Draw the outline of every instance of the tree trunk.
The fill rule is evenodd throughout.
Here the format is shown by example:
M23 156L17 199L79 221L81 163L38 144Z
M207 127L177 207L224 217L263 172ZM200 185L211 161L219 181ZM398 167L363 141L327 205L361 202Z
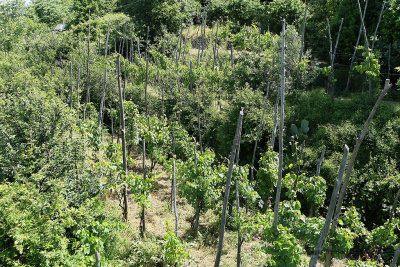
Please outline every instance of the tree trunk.
M315 267L317 263L319 256L322 251L323 247L328 235L331 222L335 206L336 200L342 180L346 165L349 149L347 145L345 145L344 148L342 163L341 162L339 173L334 190L333 190L328 210L324 227L321 232L320 237L314 251L314 253L311 258L309 265L309 267Z
M233 141L232 150L230 156L230 158L226 185L222 212L221 219L221 223L219 236L219 240L218 249L215 262L214 267L218 267L219 266L222 253L223 242L225 229L226 219L226 211L228 203L230 188L233 169L234 161L236 154L236 150L238 145L239 137L239 133L241 128L243 117L243 107L239 115L235 136Z
M278 175L277 188L274 209L274 224L273 222L274 234L277 235L278 233L278 215L280 198L282 181L283 157L283 142L284 120L284 97L285 91L284 93L285 87L285 20L283 20L282 33L282 40L281 71L281 80L280 97L281 101L280 112L280 121L279 144L279 158Z

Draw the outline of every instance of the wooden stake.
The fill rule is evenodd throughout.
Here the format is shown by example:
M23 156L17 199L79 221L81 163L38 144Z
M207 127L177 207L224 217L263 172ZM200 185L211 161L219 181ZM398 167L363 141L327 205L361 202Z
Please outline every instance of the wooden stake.
M344 149L342 162L340 166L339 175L337 179L336 184L332 193L332 194L324 227L321 232L320 237L314 251L309 264L309 267L315 267L317 263L319 256L322 251L322 249L328 236L330 225L332 218L335 206L336 200L339 190L345 169L348 155L349 151L348 145L344 145Z
M364 126L360 135L353 150L350 161L346 170L346 174L344 182L341 187L338 199L335 210L335 213L333 218L331 232L335 233L341 211L341 208L347 188L350 178L352 171L359 149L364 138L367 132L367 130L378 108L384 97L390 88L391 86L389 80L386 80L384 89L382 91L373 108L370 113L368 118L364 125ZM325 262L325 267L329 267L331 265L332 253L332 246L330 246L328 250Z
M90 9L89 12L89 22L87 38L87 53L86 70L87 74L86 89L86 98L83 113L83 120L87 119L86 118L86 113L87 105L90 101L90 59L90 36L91 16Z
M253 151L251 165L251 181L254 181L254 165L256 153L257 148L259 140L261 136L262 131L264 126L264 118L267 106L268 97L270 86L270 82L268 82L268 83L264 100L263 111L259 126L257 132L256 139Z
M126 145L125 124L124 107L123 102L124 102L122 93L121 82L120 56L121 55L118 55L117 64L117 70L118 76L117 74L118 86L119 94L120 116L120 127L122 144L123 160L123 165L124 173L125 177L128 174L127 161ZM128 208L127 189L127 185L125 182L124 184L123 196L124 198L123 215L126 222L128 221Z
M282 181L283 159L283 142L284 120L284 107L285 73L285 20L283 20L282 33L282 48L281 65L282 63L281 70L281 80L280 97L281 101L280 112L280 121L279 144L279 159L277 188L274 209L274 224L273 222L274 234L277 235L278 233L278 214L280 198Z
M326 150L326 146L324 145L322 149L321 155L318 162L317 167L316 176L320 176L320 171L322 163L324 159L324 155Z
M346 85L345 92L347 93L350 86L351 72L354 66L354 63L356 55L358 48L359 43L362 32L363 31L362 24L360 26L358 37L355 46L353 54L351 60L350 66L349 73ZM366 0L364 8L363 18L364 20L365 16L368 4L368 0Z
M332 81L331 82L332 76L334 79L334 63L337 49L340 36L342 28L343 22L344 19L342 17L338 33L336 40L336 42L334 50L332 57L331 66L331 74L329 78L329 83L328 83L329 85ZM331 97L332 101L334 98L334 88L335 86L333 82L332 84Z
M234 162L239 139L240 131L242 123L243 117L243 107L239 114L235 136L233 141L229 164L227 179L224 198L222 213L221 218L221 224L220 229L218 249L214 267L218 267L220 265L220 261L222 253L223 242L225 229L226 219L226 210L227 208L230 189L232 175Z

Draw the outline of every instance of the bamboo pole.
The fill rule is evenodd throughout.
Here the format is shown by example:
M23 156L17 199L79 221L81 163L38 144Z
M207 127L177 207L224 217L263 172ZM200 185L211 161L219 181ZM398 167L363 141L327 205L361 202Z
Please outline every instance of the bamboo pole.
M280 112L280 121L279 144L279 159L277 188L274 209L274 224L273 222L274 234L277 235L278 233L278 214L280 198L282 181L283 159L283 142L284 120L284 101L285 79L285 18L282 25L282 37L281 68L281 80L280 97L281 101Z
M239 133L241 128L243 117L243 107L239 114L235 136L233 141L232 148L230 155L229 165L226 185L223 204L222 214L221 219L221 223L219 236L219 240L218 249L215 262L214 267L218 267L220 265L220 261L222 253L223 242L225 229L226 219L226 212L227 208L230 189L232 175L234 162L239 139Z
M309 264L309 267L315 267L317 263L319 256L322 251L322 249L326 240L328 236L330 225L332 218L334 210L337 197L342 180L346 165L349 149L347 145L344 145L344 147L343 158L340 166L339 175L336 182L331 198L326 219L325 224L321 232L320 237L314 251Z
M146 57L146 67L145 84L145 106L146 114L147 118L149 116L148 103L147 89L148 85L148 67L149 63L148 46L148 41L149 31L149 27L147 27L147 32L146 45L146 49L145 53Z

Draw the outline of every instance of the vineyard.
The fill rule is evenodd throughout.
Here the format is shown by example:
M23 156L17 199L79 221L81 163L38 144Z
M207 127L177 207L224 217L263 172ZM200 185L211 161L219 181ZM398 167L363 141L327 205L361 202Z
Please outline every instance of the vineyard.
M400 0L271 0L83 0L1 0L0 8L0 266L311 266L395 267L400 265L400 80Z

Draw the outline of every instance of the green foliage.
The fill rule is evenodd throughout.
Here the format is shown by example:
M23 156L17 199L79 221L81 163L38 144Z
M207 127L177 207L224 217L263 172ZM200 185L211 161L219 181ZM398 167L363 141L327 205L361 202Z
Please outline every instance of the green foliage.
M273 0L267 5L266 10L268 15L263 17L267 18L263 24L264 28L269 25L270 30L275 33L279 33L282 28L282 22L284 18L287 24L295 25L299 28L300 22L303 17L305 7L301 0Z
M268 266L284 266L293 267L297 266L302 263L302 258L303 250L301 246L297 242L296 238L290 233L289 229L281 225L278 226L279 233L275 237L273 227L269 227L264 229L263 237L264 235L267 241L272 242L272 246L267 246L264 248L266 252L271 254L272 258L265 264Z
M364 57L364 61L359 64L354 66L354 69L358 72L362 74L366 74L367 76L368 77L374 81L379 81L380 70L380 66L379 61L377 57L374 53L370 52L369 56L367 52L368 51L363 51L362 56ZM364 48L362 47L358 47L358 49L364 50Z
M219 198L219 190L217 190L217 182L220 180L218 170L215 165L215 154L209 150L204 151L206 152L196 152L197 166L193 157L189 160L183 163L179 163L177 166L177 175L179 180L182 181L179 185L178 193L186 198L188 202L195 210L199 209L200 213L206 212L209 209L214 207L216 202Z
M38 17L41 22L48 24L52 26L56 24L61 23L65 20L68 21L71 13L71 1L52 0L48 1L40 0L35 0L33 6Z
M175 265L178 266L182 266L187 259L190 259L190 255L189 252L186 247L186 244L182 242L180 238L176 236L174 232L170 229L169 224L171 223L170 221L166 221L166 225L167 229L166 235L164 237L163 249L163 253L165 258L165 262L167 266L171 266Z
M259 169L257 173L257 176L255 188L261 197L264 202L267 206L270 198L271 198L274 191L274 187L277 181L278 171L278 157L276 152L268 151L259 159Z

